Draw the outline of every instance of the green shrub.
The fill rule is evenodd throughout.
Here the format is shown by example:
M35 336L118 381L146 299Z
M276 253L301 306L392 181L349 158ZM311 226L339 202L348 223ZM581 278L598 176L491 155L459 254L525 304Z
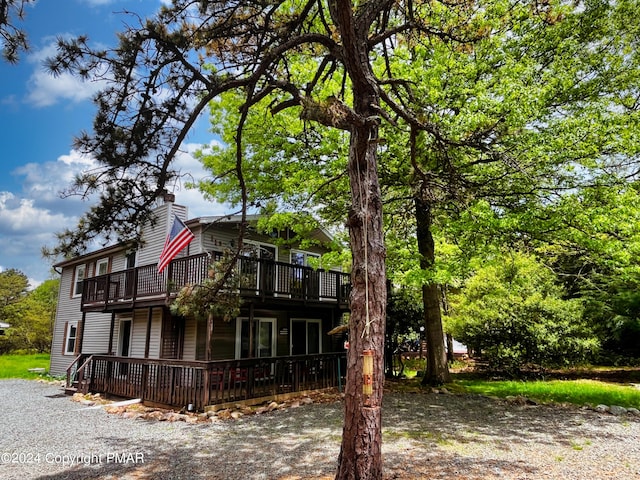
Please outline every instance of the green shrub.
M512 253L477 268L474 276L470 278L461 292L452 299L452 311L448 324L453 336L470 347L487 361L490 368L516 375L526 368L543 368L574 365L588 360L598 349L598 340L582 319L582 306L578 300L566 300L562 298L562 289L554 283L554 276L550 271L530 257L517 253Z

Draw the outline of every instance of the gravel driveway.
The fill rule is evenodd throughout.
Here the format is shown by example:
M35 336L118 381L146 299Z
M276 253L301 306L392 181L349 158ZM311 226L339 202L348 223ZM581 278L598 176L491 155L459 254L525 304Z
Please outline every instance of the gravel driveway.
M103 408L89 409L65 396L59 386L32 381L0 380L0 479L145 479L297 480L333 478L341 435L342 407L340 402L312 404L234 420L192 424L134 419L106 413ZM483 397L410 393L392 393L385 396L383 411L383 446L385 479L572 479L640 479L640 418L597 413L587 409L516 405Z

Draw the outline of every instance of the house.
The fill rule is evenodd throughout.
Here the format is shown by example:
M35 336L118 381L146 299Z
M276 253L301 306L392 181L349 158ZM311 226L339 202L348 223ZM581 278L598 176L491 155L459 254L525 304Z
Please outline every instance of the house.
M0 322L0 335L4 335L6 329L10 328L11 325L6 323Z
M201 318L175 316L170 307L179 291L206 278L212 261L237 242L240 220L237 216L188 218L187 208L175 203L173 195L164 195L155 210L156 222L143 228L143 243L138 249L127 243L115 245L58 263L55 267L61 271L60 291L52 344L50 371L52 375L67 375L67 391L100 392L126 398L139 398L148 403L200 410L208 405L297 391L337 386L344 374L344 349L342 339L328 335L347 311L350 288L349 273L310 268L309 258L320 256L325 250L320 245L304 249L279 247L274 238L289 232L274 232L267 236L251 228L242 241L246 247L236 264L241 281L236 291L241 300L239 314L230 319L225 317ZM157 264L174 217L180 218L196 237L158 274ZM328 232L318 229L313 234L319 245L332 239Z

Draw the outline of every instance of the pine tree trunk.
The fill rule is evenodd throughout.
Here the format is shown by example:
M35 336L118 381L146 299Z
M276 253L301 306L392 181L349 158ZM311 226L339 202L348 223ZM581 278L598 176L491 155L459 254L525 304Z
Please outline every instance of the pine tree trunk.
M383 360L386 302L385 251L382 226L382 206L376 164L376 142L370 142L371 129L363 129L352 133L349 173L351 181L353 204L349 217L349 227L353 262L351 308L349 336L350 346L347 357L347 376L345 388L345 415L342 442L336 479L382 479L381 432L381 407L384 379L384 364ZM365 351L372 351L373 357L372 395L363 394L363 356Z
M385 250L382 225L382 202L377 168L378 124L380 97L370 63L368 40L369 28L379 11L383 11L387 2L373 2L356 7L349 1L329 3L330 14L339 32L342 45L342 59L352 85L353 115L341 108L339 117L349 119L350 144L348 170L352 201L348 219L352 257L352 290L350 302L349 349L347 356L347 376L345 388L345 413L343 435L336 476L338 480L382 480L381 429L381 408L384 379L384 347L386 304ZM372 359L371 374L365 377L365 358Z

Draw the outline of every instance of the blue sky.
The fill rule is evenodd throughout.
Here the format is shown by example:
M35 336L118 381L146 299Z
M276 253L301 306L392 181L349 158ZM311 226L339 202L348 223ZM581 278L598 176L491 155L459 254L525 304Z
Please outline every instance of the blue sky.
M0 61L0 117L2 121L0 136L2 174L0 178L0 271L15 268L26 274L34 287L51 276L51 262L41 256L41 247L55 245L55 232L75 225L78 218L91 204L75 198L62 199L59 194L70 183L75 173L94 166L94 160L81 155L72 148L73 137L83 130L90 131L95 110L91 101L92 96L99 88L99 83L83 83L67 75L54 78L45 71L41 61L55 53L55 39L60 36L87 34L91 44L115 45L117 32L133 20L122 12L126 9L144 16L158 9L163 2L159 0L38 0L34 6L27 8L27 16L23 25L29 36L32 51L22 55L19 65L11 65ZM220 208L203 200L199 193L182 189L176 192L176 202L189 206L191 217L223 213ZM184 152L193 151L198 145L214 140L207 131L208 122L204 117L183 147ZM180 170L197 178L203 174L198 162L185 153L177 160Z

